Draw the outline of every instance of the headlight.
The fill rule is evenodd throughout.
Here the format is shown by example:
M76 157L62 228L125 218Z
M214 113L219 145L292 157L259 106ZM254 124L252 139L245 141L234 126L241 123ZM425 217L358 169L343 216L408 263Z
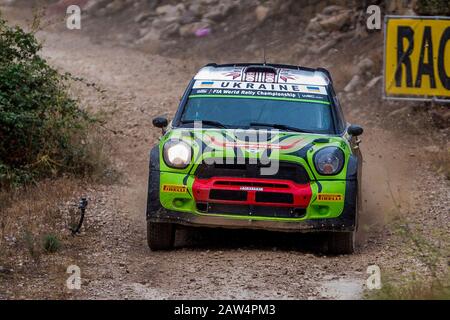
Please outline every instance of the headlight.
M344 164L344 155L342 151L338 148L334 147L327 147L318 151L314 156L314 163L317 171L322 175L335 175L339 173L342 169Z
M174 168L183 169L187 167L190 164L192 155L192 150L190 146L186 142L180 141L171 140L164 144L163 153L164 160L166 164L170 167Z

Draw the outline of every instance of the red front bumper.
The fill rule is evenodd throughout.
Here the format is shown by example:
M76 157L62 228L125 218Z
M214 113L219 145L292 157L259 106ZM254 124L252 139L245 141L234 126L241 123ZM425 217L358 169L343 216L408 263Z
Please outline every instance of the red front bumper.
M208 179L195 179L193 186L194 197L197 203L216 203L236 205L249 205L279 207L305 208L309 205L312 195L310 184L297 184L291 181L285 180L260 179L250 178L241 178L216 177Z

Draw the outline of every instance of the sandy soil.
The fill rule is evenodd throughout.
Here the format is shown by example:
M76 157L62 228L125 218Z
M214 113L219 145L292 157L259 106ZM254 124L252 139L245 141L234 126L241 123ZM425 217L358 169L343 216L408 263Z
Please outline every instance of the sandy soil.
M152 252L147 248L145 230L145 208L149 150L157 141L161 133L150 125L152 117L163 114L173 116L183 90L194 73L205 61L186 61L149 54L110 43L93 43L81 32L58 32L46 31L38 34L44 42L44 54L55 67L82 77L107 91L103 97L82 86L73 89L84 105L97 111L105 111L109 118L107 127L119 133L112 137L114 148L113 156L124 177L121 183L110 186L86 186L85 193L90 201L86 221L82 234L66 246L68 250L74 250L69 260L81 268L83 283L80 291L68 291L65 287L67 258L64 262L55 260L57 274L40 273L32 279L14 278L14 285L5 283L4 298L49 298L62 297L72 299L174 299L331 299L361 298L367 277L366 270L369 265L378 264L382 269L401 273L411 269L425 268L401 239L384 227L398 211L409 214L411 221L427 224L429 231L448 223L448 192L445 183L440 183L427 165L413 171L414 157L421 151L410 147L409 137L399 137L359 116L358 108L345 107L352 120L365 126L362 147L364 157L363 190L363 208L361 226L358 236L359 247L354 255L329 257L318 253L320 238L313 235L280 234L259 231L195 230L180 230L177 235L177 249L171 252ZM436 186L436 195L443 205L438 208L426 205L424 191L431 185ZM425 214L435 214L436 219L419 220Z

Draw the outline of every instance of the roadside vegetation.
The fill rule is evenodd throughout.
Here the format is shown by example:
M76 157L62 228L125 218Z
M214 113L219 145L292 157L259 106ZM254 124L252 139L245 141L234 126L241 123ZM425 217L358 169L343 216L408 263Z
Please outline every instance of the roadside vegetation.
M74 81L84 81L67 74L61 74L40 55L41 45L36 38L34 31L28 32L19 27L12 27L0 16L0 268L7 269L17 265L40 264L43 254L52 254L64 249L64 243L69 241L68 214L75 206L79 197L85 192L86 185L93 182L112 182L115 176L108 154L108 143L102 128L102 122L97 116L87 112L80 105L79 101L72 97L69 90ZM37 29L35 24L31 30Z
M67 74L61 75L38 54L41 47L33 33L28 33L18 27L11 27L0 17L0 189L6 189L38 181L43 178L55 178L66 174L79 177L90 177L104 173L106 159L101 159L102 155L98 153L91 132L95 130L95 118L78 107L78 102L68 95L68 81L72 78Z
M394 272L389 270L384 270L382 274L382 289L376 290L366 291L366 298L380 300L450 300L450 252L448 248L448 244L450 240L449 236L438 232L433 234L433 241L428 240L422 236L421 232L412 226L403 218L398 217L392 224L392 229L399 238L399 240L404 242L405 248L421 267L419 271L406 271L410 268L406 265L402 276L398 276L398 272Z

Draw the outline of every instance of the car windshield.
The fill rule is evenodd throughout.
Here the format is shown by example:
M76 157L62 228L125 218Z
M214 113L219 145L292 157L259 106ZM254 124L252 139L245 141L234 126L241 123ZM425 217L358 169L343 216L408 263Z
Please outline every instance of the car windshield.
M333 124L330 104L328 101L301 99L297 99L266 97L254 96L256 97L232 96L232 95L225 97L210 95L191 95L188 100L181 118L181 124L186 125L195 121L202 121L205 126L211 125L216 127L245 128L273 127L282 130L304 131L314 133L334 133L334 128Z

